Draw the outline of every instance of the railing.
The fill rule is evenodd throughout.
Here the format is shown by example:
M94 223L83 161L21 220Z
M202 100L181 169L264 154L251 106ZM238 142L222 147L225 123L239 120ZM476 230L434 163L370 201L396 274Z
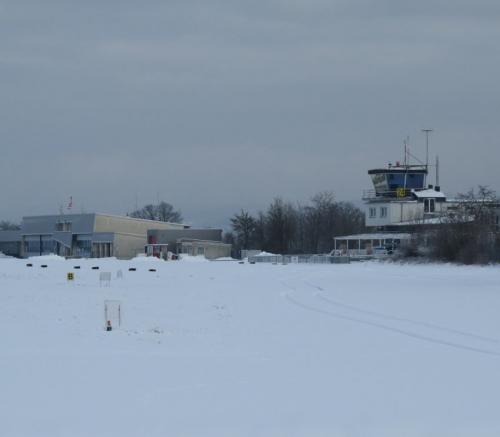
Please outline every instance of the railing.
M380 258L385 258L391 255L395 251L392 249L390 250L378 248L375 249L373 248L371 249L345 249L332 251L332 255L335 257L348 257L353 260Z
M363 200L372 200L379 199L381 200L385 198L402 198L409 197L412 189L406 188L399 188L394 190L377 191L373 189L367 189L363 190L362 197Z
M349 263L350 261L348 256L314 255L277 255L255 256L250 256L247 260L251 263L261 263L284 264L326 264Z

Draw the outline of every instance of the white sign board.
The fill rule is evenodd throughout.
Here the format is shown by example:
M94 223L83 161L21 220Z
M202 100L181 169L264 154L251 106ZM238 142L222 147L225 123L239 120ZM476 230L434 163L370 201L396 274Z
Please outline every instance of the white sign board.
M104 300L104 320L105 328L111 326L113 330L120 327L122 323L122 308L121 301L115 300Z
M102 287L104 283L104 285L109 287L110 286L111 278L111 272L101 272L99 276L100 284L101 288Z

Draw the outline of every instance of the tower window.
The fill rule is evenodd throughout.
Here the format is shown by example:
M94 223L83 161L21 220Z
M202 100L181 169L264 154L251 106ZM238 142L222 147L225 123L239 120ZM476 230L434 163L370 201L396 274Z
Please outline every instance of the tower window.
M435 212L435 199L425 199L424 202L424 212L429 213Z

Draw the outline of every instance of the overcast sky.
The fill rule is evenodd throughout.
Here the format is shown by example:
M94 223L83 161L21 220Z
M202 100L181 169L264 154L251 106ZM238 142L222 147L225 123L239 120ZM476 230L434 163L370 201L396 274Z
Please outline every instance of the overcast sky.
M432 126L431 153L440 155L442 191L453 194L481 183L500 191L500 4L499 0L339 1L333 0L201 1L102 1L0 0L0 218L19 221L22 215L54 213L73 195L74 211L126 213L138 205L164 199L182 210L187 220L198 225L216 225L241 207L254 211L265 207L276 195L302 203L318 191L333 190L338 199L359 202L362 190L371 186L366 170L402 158L403 140L409 134L413 154L425 157L425 138L419 129Z

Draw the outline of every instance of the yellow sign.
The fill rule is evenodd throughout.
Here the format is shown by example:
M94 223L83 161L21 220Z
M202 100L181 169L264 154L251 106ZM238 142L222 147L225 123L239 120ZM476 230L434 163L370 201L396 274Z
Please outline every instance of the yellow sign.
M401 187L399 188L397 188L396 193L397 197L400 198L405 197L406 193L406 189Z
M70 281L74 280L74 273L70 272L68 273L67 274L67 280Z

